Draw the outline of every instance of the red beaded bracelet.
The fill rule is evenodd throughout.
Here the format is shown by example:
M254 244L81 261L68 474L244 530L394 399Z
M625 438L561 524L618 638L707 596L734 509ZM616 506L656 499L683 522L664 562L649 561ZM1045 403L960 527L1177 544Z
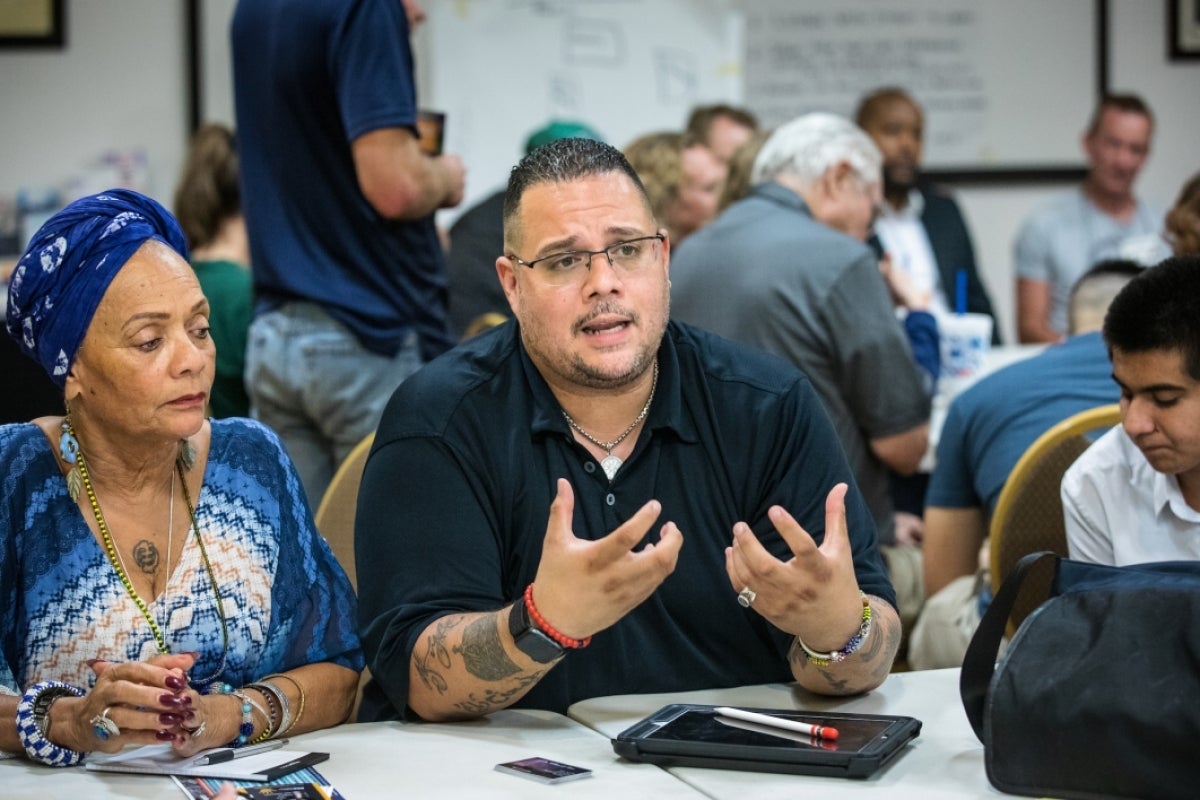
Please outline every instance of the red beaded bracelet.
M533 599L533 584L529 583L524 593L525 604L530 618L537 628L565 649L580 649L586 647L591 641L591 636L581 639L571 638L558 631L545 620L535 607Z

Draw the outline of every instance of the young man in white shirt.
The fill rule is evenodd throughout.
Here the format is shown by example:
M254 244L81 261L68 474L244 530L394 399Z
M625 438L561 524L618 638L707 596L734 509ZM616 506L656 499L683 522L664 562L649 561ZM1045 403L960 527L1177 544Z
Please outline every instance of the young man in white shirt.
M1113 367L1113 377L1120 389L1122 424L1096 441L1065 474L1061 487L1069 551L1072 558L1120 566L1135 563L1200 558L1200 256L1170 258L1130 282L1112 302L1103 329Z

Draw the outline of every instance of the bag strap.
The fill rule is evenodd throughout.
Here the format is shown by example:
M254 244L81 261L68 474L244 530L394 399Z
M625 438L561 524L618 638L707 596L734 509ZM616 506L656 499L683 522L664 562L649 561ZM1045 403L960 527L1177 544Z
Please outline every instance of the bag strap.
M969 644L964 657L960 678L960 694L967 717L978 738L983 742L983 716L988 691L995 668L997 656L1010 614L1026 578L1036 565L1046 559L1059 560L1059 556L1049 551L1026 554L1016 563L987 608Z

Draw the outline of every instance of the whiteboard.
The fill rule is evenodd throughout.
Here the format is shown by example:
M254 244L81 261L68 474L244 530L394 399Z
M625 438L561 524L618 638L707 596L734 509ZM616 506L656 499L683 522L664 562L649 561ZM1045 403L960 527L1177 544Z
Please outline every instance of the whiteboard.
M778 124L808 111L825 110L852 116L861 95L885 85L906 87L926 109L925 167L932 170L1041 169L1084 167L1079 140L1097 96L1102 53L1097 0L1003 0L999 3L964 0L751 0L745 3L745 102L767 126Z
M850 115L863 92L888 83L907 86L926 108L925 171L940 177L1059 178L1084 167L1078 141L1103 82L1102 0L572 0L423 0L429 21L414 34L419 103L447 114L445 149L462 157L468 169L466 202L438 220L443 223L504 184L530 133L555 116L586 122L617 148L650 131L681 128L693 105L715 101L746 105L769 126L816 108ZM227 29L236 0L187 0L200 8L200 73L197 79L201 121L234 122Z
M682 128L692 107L698 103L741 101L741 16L730 3L713 0L425 0L428 22L420 33L427 37L428 59L418 62L418 71L425 71L418 100L423 107L446 113L445 151L459 154L468 167L466 207L505 184L512 166L522 157L525 138L553 118L568 118L589 124L608 142L621 149L637 136L650 131Z

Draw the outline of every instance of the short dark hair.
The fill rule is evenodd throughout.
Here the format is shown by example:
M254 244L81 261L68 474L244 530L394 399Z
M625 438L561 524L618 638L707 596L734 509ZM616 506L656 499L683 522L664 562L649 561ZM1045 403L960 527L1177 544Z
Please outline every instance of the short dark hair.
M1185 368L1192 378L1200 381L1200 256L1176 256L1145 270L1126 285L1111 303L1104 322L1103 335L1109 351L1140 352L1155 350L1180 350Z
M1107 93L1102 95L1093 112L1086 132L1090 136L1095 134L1099 126L1100 120L1105 110L1112 109L1122 112L1138 114L1146 117L1153 128L1154 122L1154 117L1149 107L1139 95L1128 93Z
M722 117L728 117L738 124L757 131L759 124L756 116L746 109L726 104L713 104L694 107L689 115L685 130L693 136L703 142L707 144L710 130L715 119Z
M866 128L868 122L880 111L882 107L894 101L906 101L924 115L921 106L909 92L899 86L886 86L873 91L861 99L854 116L855 122L860 128Z
M1114 298L1128 282L1139 275L1146 267L1135 260L1113 258L1098 262L1076 280L1071 289L1068 304L1068 328L1072 335L1100 330L1106 313Z
M566 138L550 142L526 155L511 171L504 200L503 215L505 242L509 241L523 194L531 187L543 183L567 182L591 176L616 172L624 174L633 182L649 211L650 202L645 189L636 172L620 150L604 142L583 138Z

